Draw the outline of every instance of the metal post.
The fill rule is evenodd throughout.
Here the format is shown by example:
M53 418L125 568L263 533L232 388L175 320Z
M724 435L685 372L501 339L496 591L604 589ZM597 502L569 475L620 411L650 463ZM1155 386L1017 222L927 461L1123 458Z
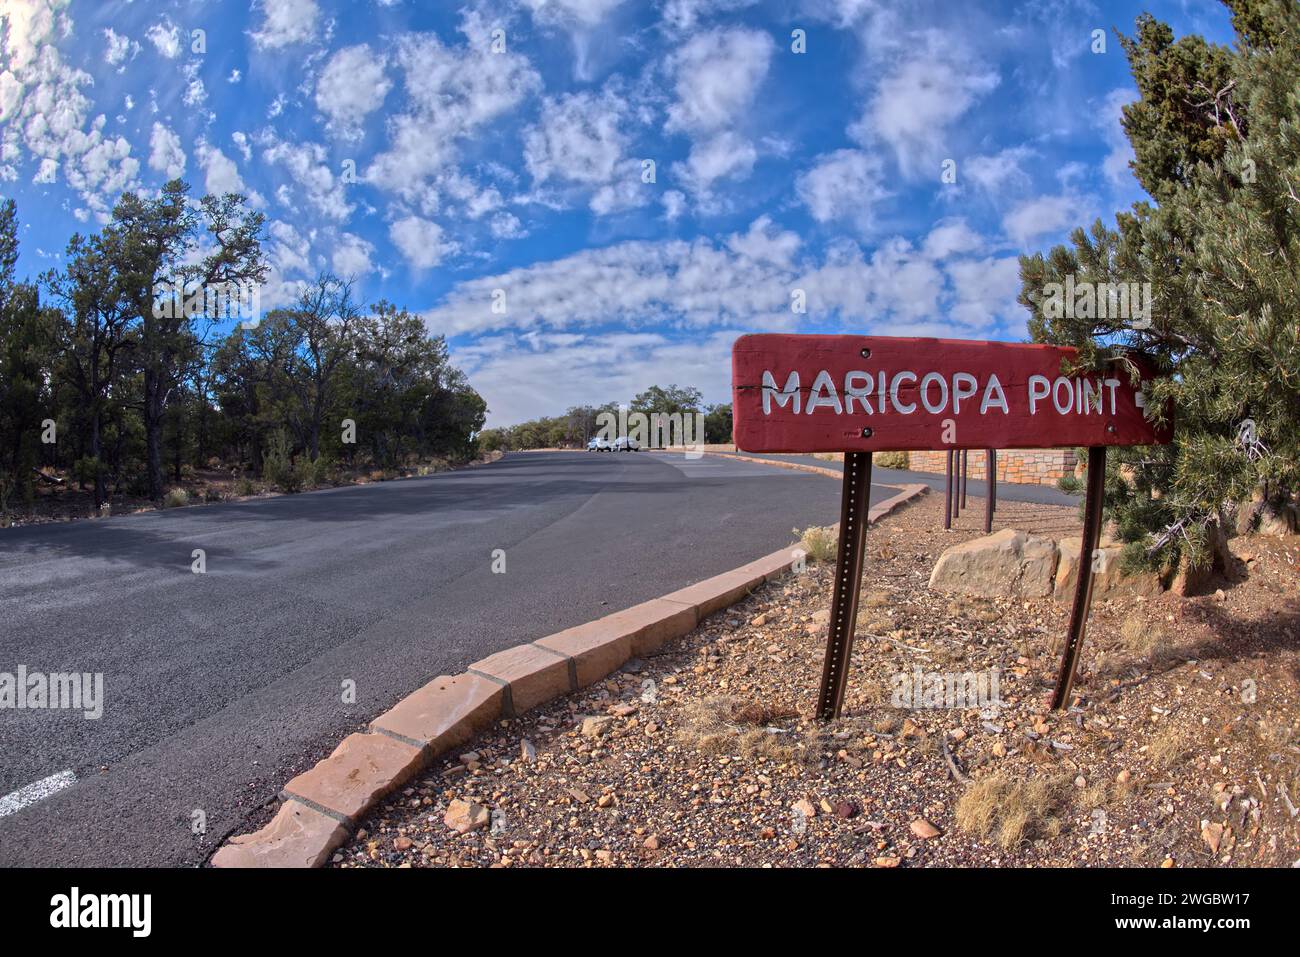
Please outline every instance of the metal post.
M967 490L969 466L968 459L968 450L964 449L960 452L961 458L961 509L967 508Z
M952 524L952 498L953 466L953 452L949 449L946 454L945 511L944 526L945 530L950 529Z
M817 711L817 716L823 720L832 720L840 715L846 685L854 634L864 558L865 538L868 521L869 495L871 480L871 452L845 452L845 458L836 570L832 601L829 634Z
M986 535L992 533L993 499L996 479L994 469L994 452L991 448L986 453L986 495L984 529Z
M1059 710L1066 706L1081 652L1092 595L1094 553L1096 549L1102 522L1106 451L1104 446L1090 448L1088 454L1084 525L1076 576L1076 585L1066 642L1051 702L1052 709Z
M960 453L955 450L951 453L953 464L953 480L950 491L952 502L952 513L954 524L960 516Z
M990 497L992 505L992 510L996 513L997 501L997 449L990 449L991 460L990 485Z

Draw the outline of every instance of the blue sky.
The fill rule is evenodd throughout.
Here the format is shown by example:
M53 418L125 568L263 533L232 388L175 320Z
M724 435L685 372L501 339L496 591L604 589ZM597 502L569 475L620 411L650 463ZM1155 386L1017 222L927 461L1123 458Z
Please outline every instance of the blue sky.
M268 218L266 307L292 302L298 285L322 268L353 276L366 302L384 297L421 313L490 404L489 424L507 424L581 404L626 399L652 383L697 385L711 402L728 400L731 343L740 332L783 331L1017 339L1025 335L1015 255L1061 242L1070 229L1138 200L1118 111L1135 93L1113 28L1130 33L1141 10L1217 42L1231 42L1229 18L1219 3L925 2L858 0L490 0L466 4L396 0L0 0L0 192L19 201L23 274L58 267L69 235L97 229L122 189L152 191L177 174L202 192L242 191ZM1104 52L1092 52L1096 29L1106 30Z

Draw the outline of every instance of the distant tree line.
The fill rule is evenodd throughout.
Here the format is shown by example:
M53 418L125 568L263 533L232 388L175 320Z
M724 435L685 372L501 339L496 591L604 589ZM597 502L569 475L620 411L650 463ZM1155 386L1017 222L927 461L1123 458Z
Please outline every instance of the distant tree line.
M600 406L574 406L562 415L531 420L511 426L484 430L478 438L484 451L513 451L540 448L581 448L599 433L602 412L618 416L621 406L619 402L610 402ZM674 415L703 414L704 442L711 444L729 443L732 436L732 409L730 404L705 405L701 391L695 388L672 385L665 387L655 385L638 394L627 403L623 403L629 413Z
M384 300L367 310L357 302L351 280L324 273L304 287L296 303L231 325L229 315L213 315L202 293L217 288L257 289L268 271L260 244L265 219L235 194L191 200L187 184L174 179L153 198L125 193L100 232L70 238L63 265L30 282L17 281L18 228L15 202L0 201L0 513L34 501L38 482L70 481L105 504L122 495L158 500L190 468L220 468L264 478L288 490L320 481L333 466L395 468L428 457L459 458L473 455L486 405L450 361L444 337L430 335L419 317ZM159 290L199 290L197 297L171 300Z

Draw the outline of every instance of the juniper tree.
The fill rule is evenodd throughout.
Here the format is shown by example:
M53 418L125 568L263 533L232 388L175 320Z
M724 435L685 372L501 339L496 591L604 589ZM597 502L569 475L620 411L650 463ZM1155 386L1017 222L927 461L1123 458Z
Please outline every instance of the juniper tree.
M1175 442L1170 447L1118 450L1107 478L1108 511L1132 557L1170 563L1184 556L1194 565L1206 560L1209 537L1257 488L1264 494L1255 509L1288 509L1300 484L1300 91L1300 7L1285 0L1228 0L1238 41L1231 50L1189 36L1174 42L1168 27L1144 15L1134 38L1122 40L1141 99L1125 109L1123 126L1135 151L1134 173L1157 203L1139 202L1110 228L1100 221L1072 232L1069 245L1021 259L1021 302L1030 309L1029 331L1035 340L1078 345L1081 367L1098 369L1120 363L1129 351L1143 352L1167 375L1149 388L1152 410L1159 416L1167 402L1175 411ZM1150 283L1153 296L1149 318L1064 314L1048 307L1043 288L1072 274L1076 287L1092 283Z

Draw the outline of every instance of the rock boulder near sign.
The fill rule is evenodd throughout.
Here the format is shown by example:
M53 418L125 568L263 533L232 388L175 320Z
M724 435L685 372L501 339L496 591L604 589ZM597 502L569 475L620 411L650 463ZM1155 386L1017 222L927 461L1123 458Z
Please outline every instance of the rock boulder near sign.
M1058 561L1057 545L1053 539L1029 534L1016 529L1005 529L994 534L952 546L941 555L933 570L929 583L930 589L985 598L1014 596L1036 598L1051 595Z

